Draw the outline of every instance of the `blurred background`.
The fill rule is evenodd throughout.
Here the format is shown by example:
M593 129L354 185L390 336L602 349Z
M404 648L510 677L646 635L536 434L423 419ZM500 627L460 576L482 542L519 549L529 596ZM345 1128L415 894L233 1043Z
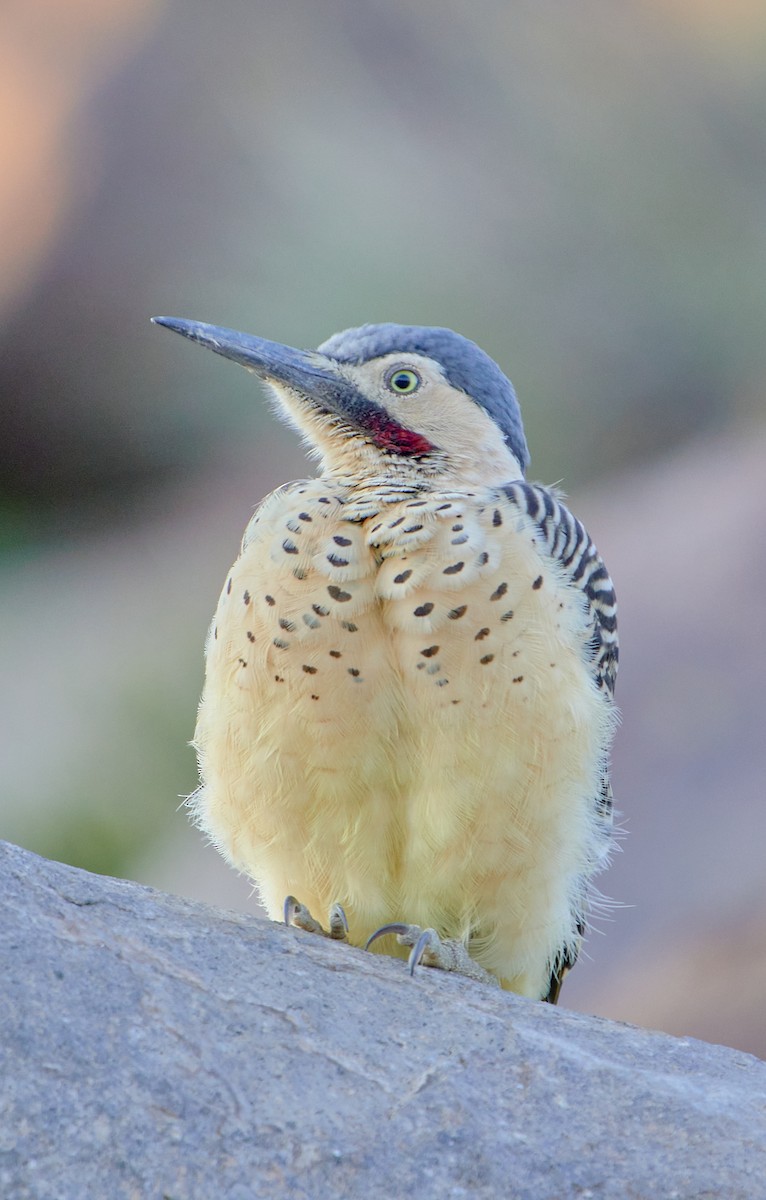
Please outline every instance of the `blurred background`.
M5 0L0 9L0 734L0 834L45 855L231 907L254 909L249 889L190 828L178 800L196 786L192 736L207 623L251 509L274 485L307 472L298 440L270 416L255 382L240 370L148 324L156 312L198 318L308 347L347 325L386 320L451 326L480 342L513 378L523 407L535 479L561 482L611 567L620 599L623 658L617 694L624 716L614 755L615 791L626 835L602 889L621 905L597 924L564 992L565 1005L766 1054L766 734L763 702L766 530L766 7L757 0L482 0L469 6L453 0L248 0Z

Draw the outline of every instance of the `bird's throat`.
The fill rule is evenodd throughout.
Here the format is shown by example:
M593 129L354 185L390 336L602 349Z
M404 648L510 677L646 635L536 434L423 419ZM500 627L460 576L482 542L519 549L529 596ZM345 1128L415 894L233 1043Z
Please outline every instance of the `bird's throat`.
M381 410L372 410L365 414L364 428L377 447L387 451L409 457L416 457L429 454L437 448L423 435L408 429L395 421L388 414Z

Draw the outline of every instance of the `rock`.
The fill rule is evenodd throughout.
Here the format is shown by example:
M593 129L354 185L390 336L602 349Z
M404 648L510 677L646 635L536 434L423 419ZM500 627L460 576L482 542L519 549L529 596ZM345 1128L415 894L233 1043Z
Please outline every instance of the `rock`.
M0 849L2 992L0 999L0 1194L10 1200L248 1200L259 1196L300 1198L511 1197L515 1199L749 1200L766 1195L766 1064L742 1053L567 1012L422 968L411 979L403 962L362 952L296 931L50 862L2 842Z

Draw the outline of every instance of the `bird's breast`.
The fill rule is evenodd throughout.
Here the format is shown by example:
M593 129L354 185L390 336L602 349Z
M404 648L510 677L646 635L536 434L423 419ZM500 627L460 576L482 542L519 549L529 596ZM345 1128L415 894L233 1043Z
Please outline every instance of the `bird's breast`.
M224 686L243 693L242 703L253 708L286 708L297 721L343 728L370 708L388 710L389 719L370 730L370 736L392 736L391 719L416 726L428 711L490 705L498 714L530 702L531 694L557 686L569 667L581 671L586 618L581 594L566 583L555 561L540 552L533 523L501 494L437 494L390 503L372 515L357 517L353 500L319 480L292 485L270 496L246 531L241 554L222 591L208 646L208 675L219 676Z
M231 860L257 878L273 916L289 890L311 905L345 901L362 927L395 918L440 924L463 935L483 889L497 899L514 874L508 863L523 863L522 893L535 876L568 879L589 856L590 820L584 810L598 792L609 719L585 663L587 620L582 597L538 544L533 523L500 492L414 496L361 512L351 497L319 480L291 485L270 496L248 526L240 555L223 589L208 642L206 683L196 737L204 786L200 803L202 824Z

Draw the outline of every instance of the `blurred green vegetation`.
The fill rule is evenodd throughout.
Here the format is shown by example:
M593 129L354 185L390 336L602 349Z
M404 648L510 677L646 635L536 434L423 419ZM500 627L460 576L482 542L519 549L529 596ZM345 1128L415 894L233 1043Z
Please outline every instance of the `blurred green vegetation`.
M81 759L55 779L55 803L43 803L29 811L28 805L12 795L4 795L3 837L29 846L39 854L104 874L130 877L132 867L152 844L170 837L175 822L185 820L178 810L197 784L194 755L188 743L193 722L194 698L201 681L188 672L184 689L177 678L167 682L164 688L148 671L130 678L115 674L113 692L117 700L103 727L105 735L84 737ZM44 731L37 731L40 744L45 747ZM179 702L185 689L190 704Z

